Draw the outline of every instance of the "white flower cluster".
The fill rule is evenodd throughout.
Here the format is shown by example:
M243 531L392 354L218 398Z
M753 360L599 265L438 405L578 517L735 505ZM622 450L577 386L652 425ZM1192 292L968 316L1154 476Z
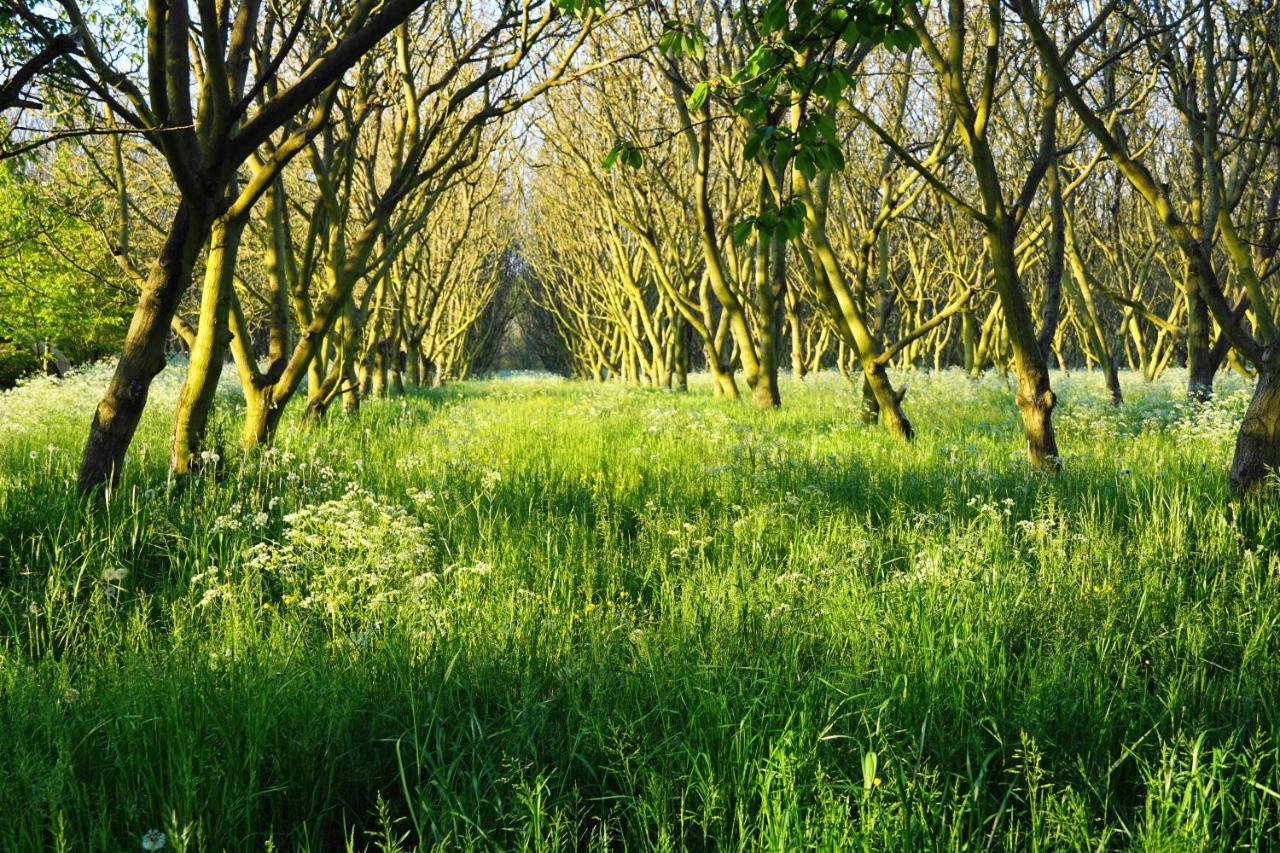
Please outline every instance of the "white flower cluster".
M370 619L384 606L434 585L437 577L431 570L436 556L433 532L400 507L384 502L370 492L352 488L342 496L286 515L279 542L262 542L249 550L245 565L278 593L282 607L294 607L348 622Z

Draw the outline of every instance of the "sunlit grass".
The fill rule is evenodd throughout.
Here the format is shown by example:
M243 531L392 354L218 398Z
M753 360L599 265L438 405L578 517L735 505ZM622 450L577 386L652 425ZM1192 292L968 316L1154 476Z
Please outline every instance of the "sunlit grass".
M704 381L688 396L529 378L479 382L366 405L360 416L309 427L289 420L274 450L247 456L235 448L235 395L227 393L215 431L216 456L192 482L167 481L165 442L177 376L159 386L122 483L105 508L88 511L72 493L76 456L102 372L59 383L44 380L0 397L0 809L0 849L136 848L144 831L160 827L176 849L289 847L682 848L1264 848L1280 837L1280 563L1275 512L1226 502L1225 471L1245 385L1224 377L1216 404L1193 410L1172 374L1153 387L1126 376L1127 408L1107 407L1097 374L1055 377L1065 471L1054 479L1031 473L1019 457L1020 432L1008 387L995 375L974 383L957 374L913 377L906 403L921 437L910 447L858 422L859 398L837 376L783 387L785 409L775 414L710 398Z

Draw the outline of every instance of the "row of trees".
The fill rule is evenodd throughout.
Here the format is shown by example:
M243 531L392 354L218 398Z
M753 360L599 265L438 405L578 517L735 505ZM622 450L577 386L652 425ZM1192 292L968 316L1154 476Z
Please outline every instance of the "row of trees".
M609 53L657 43L635 64L596 75L574 91L586 110L549 109L539 124L544 147L526 240L537 302L554 321L579 376L618 376L661 386L682 385L690 364L705 364L719 393L737 397L738 370L760 405L779 405L776 375L785 360L798 376L825 364L860 373L867 417L908 440L914 431L885 367L961 365L975 373L989 366L1014 371L1031 464L1051 471L1061 464L1053 431L1050 363L1097 365L1115 404L1123 403L1117 372L1125 364L1154 379L1177 357L1187 361L1190 398L1208 399L1215 375L1226 363L1258 377L1257 393L1242 426L1231 482L1248 490L1280 462L1280 399L1274 390L1274 289L1280 243L1280 99L1277 90L1280 4L1221 0L1087 4L950 0L940 4L896 3L874 50L866 37L876 22L844 29L860 10L889 8L883 4L768 3L746 9L699 3L654 8L615 24L598 48Z
M603 17L599 9L571 0L506 0L496 3L427 4L421 0L239 0L149 0L142 16L127 2L114 11L64 0L47 9L5 2L6 49L21 71L3 85L19 115L6 140L10 158L69 137L78 140L84 169L115 190L109 225L99 221L121 273L139 293L113 379L95 413L80 472L80 488L89 491L116 478L157 374L164 368L173 335L182 341L190 357L174 420L172 467L183 474L197 464L224 362L232 356L247 401L243 434L246 444L268 443L286 405L304 387L309 414L320 415L339 397L353 408L364 393L380 394L404 381L460 375L492 350L505 307L493 298L509 264L511 158L507 132L515 110L588 69L572 65L577 51ZM46 169L49 158L36 158L29 168Z
M888 369L959 364L974 374L992 366L1014 373L1030 463L1057 470L1050 364L1097 364L1115 403L1123 403L1117 373L1126 364L1152 379L1176 359L1186 359L1189 397L1203 401L1226 363L1258 377L1230 475L1235 489L1249 490L1280 464L1280 366L1273 295L1280 239L1280 4L1273 0L1134 0L1076 4L1034 0L778 0L733 4L659 0L630 9L569 0L430 5L417 0L149 0L143 20L58 0L54 16L5 0L13 41L3 105L21 117L5 149L14 155L54 138L82 152L82 180L111 187L110 252L140 294L113 382L96 410L80 484L89 490L115 476L174 333L192 356L174 426L173 469L195 465L222 366L230 355L246 394L245 443L268 442L285 405L304 388L309 414L424 378L447 379L489 359L513 308L512 281L523 280L525 338L577 374L683 388L691 369L706 368L718 394L780 406L779 374L834 366L861 381L866 419L909 441L915 430Z

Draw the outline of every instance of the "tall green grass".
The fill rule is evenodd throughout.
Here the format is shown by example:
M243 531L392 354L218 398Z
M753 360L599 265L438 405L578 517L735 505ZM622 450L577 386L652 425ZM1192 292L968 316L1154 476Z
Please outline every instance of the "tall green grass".
M702 383L689 396L525 378L478 382L366 405L359 418L286 424L274 450L246 455L234 448L236 399L223 398L211 459L191 481L166 480L165 444L176 376L159 389L120 486L104 507L81 504L70 484L101 371L61 383L43 380L0 399L0 849L136 849L145 830L164 829L171 849L1111 849L1268 849L1280 840L1280 519L1271 507L1228 503L1223 474L1244 389L1225 380L1217 403L1196 409L1183 402L1175 375L1152 387L1126 376L1130 406L1115 412L1103 402L1097 376L1056 377L1065 472L1049 479L1026 469L1010 392L997 377L915 376L907 399L920 439L908 447L857 421L859 398L834 377L783 387L785 409L771 413L712 399Z

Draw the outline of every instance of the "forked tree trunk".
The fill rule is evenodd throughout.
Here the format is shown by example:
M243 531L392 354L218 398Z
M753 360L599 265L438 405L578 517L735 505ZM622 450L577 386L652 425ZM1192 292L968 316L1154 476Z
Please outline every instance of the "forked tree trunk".
M901 405L906 393L905 387L901 390L895 390L890 382L885 365L879 359L868 363L863 363L864 380L863 387L863 419L865 423L871 424L879 422L896 438L909 441L914 439L914 430Z
M190 203L184 200L179 204L162 248L150 269L127 333L122 354L104 395L97 407L83 455L78 480L79 490L84 493L118 480L126 453L145 407L151 383L165 365L165 346L172 321L210 227L211 218L207 213L194 211Z
M246 407L241 442L244 447L263 446L269 445L273 438L284 408L276 404L269 389L256 390L246 394Z

